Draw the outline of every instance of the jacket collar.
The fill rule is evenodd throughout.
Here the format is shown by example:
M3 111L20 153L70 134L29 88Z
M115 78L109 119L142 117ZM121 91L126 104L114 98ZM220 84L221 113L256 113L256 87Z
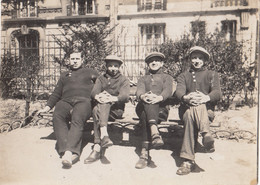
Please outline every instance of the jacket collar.
M119 77L120 75L121 77L121 73L119 72L114 76L112 76L107 73L104 74L105 77L111 79L115 79Z

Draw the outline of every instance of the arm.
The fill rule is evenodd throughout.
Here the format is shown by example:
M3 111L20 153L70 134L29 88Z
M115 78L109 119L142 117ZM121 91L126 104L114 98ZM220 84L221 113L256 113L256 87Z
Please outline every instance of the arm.
M124 77L123 82L119 90L119 95L117 97L118 101L123 102L125 103L129 101L130 89L130 83L128 79L126 77L125 79Z
M219 76L217 72L213 72L212 74L212 78L210 83L211 85L211 90L209 94L208 95L210 99L210 102L215 102L220 100L222 96L220 85L220 83Z
M57 102L61 99L62 95L63 86L62 77L61 77L58 82L55 88L48 101L47 100L47 105L45 106L47 106L51 109L55 106Z
M101 82L99 78L97 78L95 82L94 86L91 92L91 98L94 99L95 99L95 96L100 93L102 92L102 86Z
M164 100L165 100L172 96L173 92L173 79L170 75L166 75L165 77L165 81L163 85L163 90L161 94L161 95L163 99Z
M136 95L137 99L141 100L141 95L143 95L147 92L145 92L145 88L144 77L143 77L139 79L137 84L137 88Z
M183 96L186 95L186 89L185 76L183 72L177 79L177 85L175 93L176 96L179 100L183 100Z

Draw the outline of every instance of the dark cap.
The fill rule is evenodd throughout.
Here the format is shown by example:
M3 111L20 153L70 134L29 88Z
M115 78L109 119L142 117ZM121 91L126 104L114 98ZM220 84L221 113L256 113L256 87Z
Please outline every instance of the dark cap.
M162 59L160 60L164 60L165 59L165 55L163 53L157 52L153 52L149 53L146 57L145 60L146 64L152 57L158 57Z
M119 57L115 55L108 55L105 59L104 61L107 62L112 61L116 61L120 63L120 66L123 62L123 60Z

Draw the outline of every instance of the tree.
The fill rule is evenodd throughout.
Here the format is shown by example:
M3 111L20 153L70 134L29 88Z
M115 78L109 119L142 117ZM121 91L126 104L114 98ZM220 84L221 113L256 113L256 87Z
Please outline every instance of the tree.
M67 25L63 25L61 32L61 37L54 35L53 36L57 44L61 47L65 54L62 58L55 58L56 62L63 66L68 66L68 61L69 55L74 51L79 51L83 53L84 65L91 68L95 69L99 71L104 71L104 66L103 61L106 56L111 53L112 49L112 44L109 35L113 32L114 28L109 28L108 23L100 24L88 23L84 25L79 24Z
M214 70L218 72L220 76L222 93L223 97L220 103L218 104L220 109L227 110L233 101L236 95L240 95L243 90L245 90L247 96L247 91L253 92L255 88L255 75L252 75L255 70L256 72L256 61L251 62L243 50L243 46L246 42L241 42L234 40L227 41L224 36L224 33L218 30L213 33L209 34L204 34L204 36L197 37L193 30L193 34L187 33L183 34L180 39L175 41L169 40L161 45L159 49L161 52L165 54L166 58L165 67L166 65L166 71L176 79L179 74L184 71L188 69L190 65L188 61L188 51L191 47L196 45L201 46L207 49L211 56L210 60L207 65L208 69ZM247 97L245 97L244 103L246 104L250 103ZM245 63L254 63L254 65L249 66L245 66ZM197 33L200 31L198 29Z

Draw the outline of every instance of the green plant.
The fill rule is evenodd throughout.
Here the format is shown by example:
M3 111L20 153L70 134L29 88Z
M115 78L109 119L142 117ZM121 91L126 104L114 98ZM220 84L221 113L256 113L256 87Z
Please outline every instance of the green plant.
M217 30L211 34L206 34L202 37L197 38L193 29L193 34L185 33L180 39L175 41L169 40L161 45L159 49L161 52L165 54L166 58L165 67L166 65L166 71L176 79L179 74L185 70L189 69L188 51L191 47L196 45L201 46L207 49L211 55L210 61L206 65L208 69L214 70L218 72L220 77L221 83L221 88L223 96L222 100L219 102L218 107L223 110L227 110L232 103L235 97L240 94L244 90L246 95L249 91L251 93L255 90L254 87L256 77L253 73L256 69L256 65L252 65L248 68L245 64L249 62L249 58L243 49L245 43L234 40L227 41L223 32ZM249 99L246 97L245 98L244 104L250 104Z
M61 37L53 35L55 41L63 50L65 54L62 58L55 57L55 61L63 66L67 66L68 62L69 55L74 51L79 51L83 53L84 65L88 67L93 68L99 71L104 71L104 66L103 61L106 56L111 53L112 49L111 44L111 40L108 36L113 32L114 28L110 28L107 23L101 24L87 23L83 25L81 24L63 25L61 32Z

